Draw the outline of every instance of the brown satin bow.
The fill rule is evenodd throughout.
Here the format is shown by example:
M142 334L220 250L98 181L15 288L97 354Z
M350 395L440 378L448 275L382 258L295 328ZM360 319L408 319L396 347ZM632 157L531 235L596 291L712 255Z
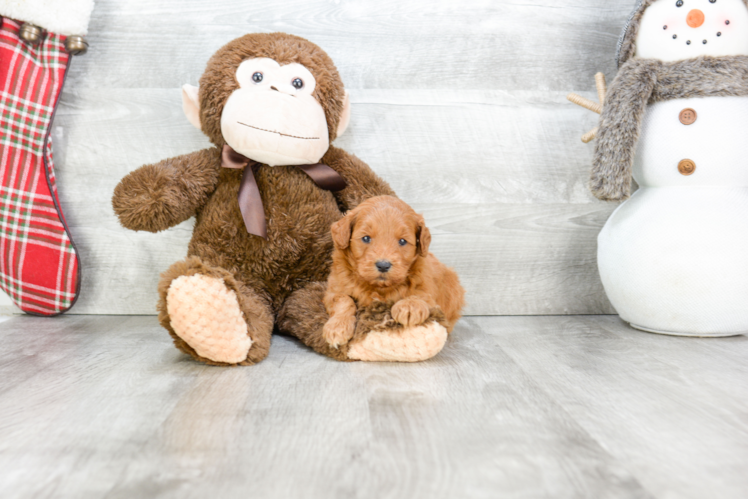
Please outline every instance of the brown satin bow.
M238 194L238 202L247 231L251 234L267 239L267 232L264 208L259 190L253 172L260 164L235 151L232 147L227 144L223 146L221 166L225 168L238 169L245 168ZM305 173L321 188L328 191L340 191L346 187L346 182L337 172L327 165L318 162L318 164L298 165L297 167Z

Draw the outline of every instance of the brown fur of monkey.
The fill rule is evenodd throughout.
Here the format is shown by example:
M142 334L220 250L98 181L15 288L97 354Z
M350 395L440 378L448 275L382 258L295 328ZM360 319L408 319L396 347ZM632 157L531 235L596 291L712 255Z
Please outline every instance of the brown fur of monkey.
M335 138L345 96L343 85L332 60L317 46L299 37L278 33L247 35L227 44L211 58L201 79L199 91L201 127L215 147L144 166L124 177L114 191L113 207L123 226L130 229L157 232L173 226L195 215L196 222L186 261L175 264L163 274L159 286L159 315L161 322L173 337L177 348L199 360L211 364L253 364L267 356L274 323L319 352L338 359L346 359L345 350L331 350L321 338L321 329L314 331L315 322L326 321L326 316L316 319L316 305L311 299L329 274L332 246L330 226L342 216L342 212L373 196L395 193L357 157L331 146L321 161L337 171L348 184L344 190L333 194L320 188L297 167L261 165L254 175L264 204L268 237L267 241L247 233L237 200L242 171L222 168L220 152L225 143L220 122L224 104L238 86L235 76L237 68L243 60L254 57L269 57L282 64L296 62L308 68L316 79L314 96L324 109L331 141ZM238 363L222 363L201 357L171 329L165 297L174 278L198 274L222 279L228 289L235 292L253 343L246 360Z

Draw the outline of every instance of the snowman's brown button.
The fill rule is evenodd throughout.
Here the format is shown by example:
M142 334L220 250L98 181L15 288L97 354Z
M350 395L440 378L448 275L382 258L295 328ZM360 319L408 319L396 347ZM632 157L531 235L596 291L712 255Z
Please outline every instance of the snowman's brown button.
M683 159L678 165L678 170L681 174L685 176L689 176L693 174L696 170L696 166L693 161L688 159Z
M685 125L690 125L694 123L697 119L697 115L696 111L690 108L686 108L681 111L679 117L680 122Z

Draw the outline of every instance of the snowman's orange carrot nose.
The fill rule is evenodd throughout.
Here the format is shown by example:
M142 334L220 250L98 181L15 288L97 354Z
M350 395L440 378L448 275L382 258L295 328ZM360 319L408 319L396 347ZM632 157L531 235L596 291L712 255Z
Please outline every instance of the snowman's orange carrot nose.
M688 13L687 18L687 23L690 27L695 28L702 26L705 20L705 15L701 10L697 9L693 9Z

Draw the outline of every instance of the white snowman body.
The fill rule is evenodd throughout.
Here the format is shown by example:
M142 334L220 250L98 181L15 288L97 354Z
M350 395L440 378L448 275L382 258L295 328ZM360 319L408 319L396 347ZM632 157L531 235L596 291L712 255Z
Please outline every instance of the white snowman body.
M705 97L658 102L647 107L633 165L633 176L640 189L613 213L598 237L598 263L602 281L611 302L623 320L642 330L676 335L725 336L748 333L748 146L748 97ZM686 59L691 47L698 43L696 55L703 55L710 42L725 41L730 43L712 43L715 55L748 55L748 11L743 0L683 0L678 8L676 0L656 0L644 13L637 39L637 57L660 58L665 61ZM692 7L682 13L683 19L698 7L702 7L703 22L694 29L692 21L679 23L678 9ZM676 46L669 43L679 39L684 43ZM723 26L739 29L726 32Z
M648 107L634 163L633 177L641 188L612 214L598 238L598 263L605 290L621 318L638 328L661 333L707 336L733 335L748 332L748 153L745 143L748 134L748 97L711 97L692 99L681 99L657 103ZM688 126L678 119L683 109L696 111L696 121ZM691 160L696 167L691 175L682 175L677 166L684 160Z

